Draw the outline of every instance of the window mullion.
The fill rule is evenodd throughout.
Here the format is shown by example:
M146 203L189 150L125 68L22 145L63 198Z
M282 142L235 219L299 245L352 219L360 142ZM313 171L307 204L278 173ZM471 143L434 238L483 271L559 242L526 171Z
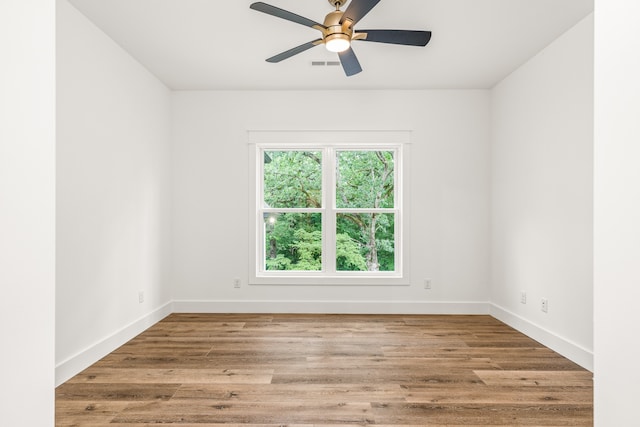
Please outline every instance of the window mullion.
M334 274L336 271L336 238L335 233L336 229L335 198L336 178L335 163L335 148L328 147L324 150L325 157L323 189L325 213L323 227L323 267L325 274Z

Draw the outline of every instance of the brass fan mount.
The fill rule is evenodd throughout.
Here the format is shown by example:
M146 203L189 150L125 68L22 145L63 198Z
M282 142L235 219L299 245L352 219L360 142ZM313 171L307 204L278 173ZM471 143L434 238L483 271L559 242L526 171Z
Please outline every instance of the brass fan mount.
M337 8L335 9L337 10L346 3L347 0L328 0L331 5Z

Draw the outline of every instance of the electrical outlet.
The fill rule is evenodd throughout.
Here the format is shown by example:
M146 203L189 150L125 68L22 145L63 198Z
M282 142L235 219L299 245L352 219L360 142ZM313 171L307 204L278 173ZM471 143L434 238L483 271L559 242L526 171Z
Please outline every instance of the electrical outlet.
M430 290L431 288L431 279L424 279L424 289Z
M542 298L544 299L541 299L541 311L545 312L546 314L548 311L548 301L546 298Z
M140 304L143 303L145 298L144 291L139 291L138 294L138 299Z
M240 288L241 286L241 280L239 278L235 278L233 281L234 288Z
M527 293L525 291L521 291L520 300L520 301L522 304L526 304L527 302Z

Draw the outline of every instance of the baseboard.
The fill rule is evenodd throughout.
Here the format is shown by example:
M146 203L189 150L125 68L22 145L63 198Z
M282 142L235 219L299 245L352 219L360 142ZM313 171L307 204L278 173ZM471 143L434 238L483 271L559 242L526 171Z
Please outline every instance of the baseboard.
M462 314L485 315L489 314L489 307L487 302L425 302L403 301L284 301L280 300L262 301L219 300L215 301L178 300L174 301L173 310L177 313L296 313L323 314Z
M66 381L113 351L173 312L173 303L169 302L157 309L122 328L111 335L92 345L86 349L58 364L55 369L55 381L56 387Z
M586 349L575 343L539 326L534 323L503 308L493 303L489 305L489 314L501 321L558 353L593 373L594 365L594 357L593 352Z

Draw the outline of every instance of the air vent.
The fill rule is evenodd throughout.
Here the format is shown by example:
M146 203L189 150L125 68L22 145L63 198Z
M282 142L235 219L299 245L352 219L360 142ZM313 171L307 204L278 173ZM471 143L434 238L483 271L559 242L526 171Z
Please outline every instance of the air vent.
M328 66L338 66L341 64L340 61L312 61L311 64L313 66L321 66L319 67Z

